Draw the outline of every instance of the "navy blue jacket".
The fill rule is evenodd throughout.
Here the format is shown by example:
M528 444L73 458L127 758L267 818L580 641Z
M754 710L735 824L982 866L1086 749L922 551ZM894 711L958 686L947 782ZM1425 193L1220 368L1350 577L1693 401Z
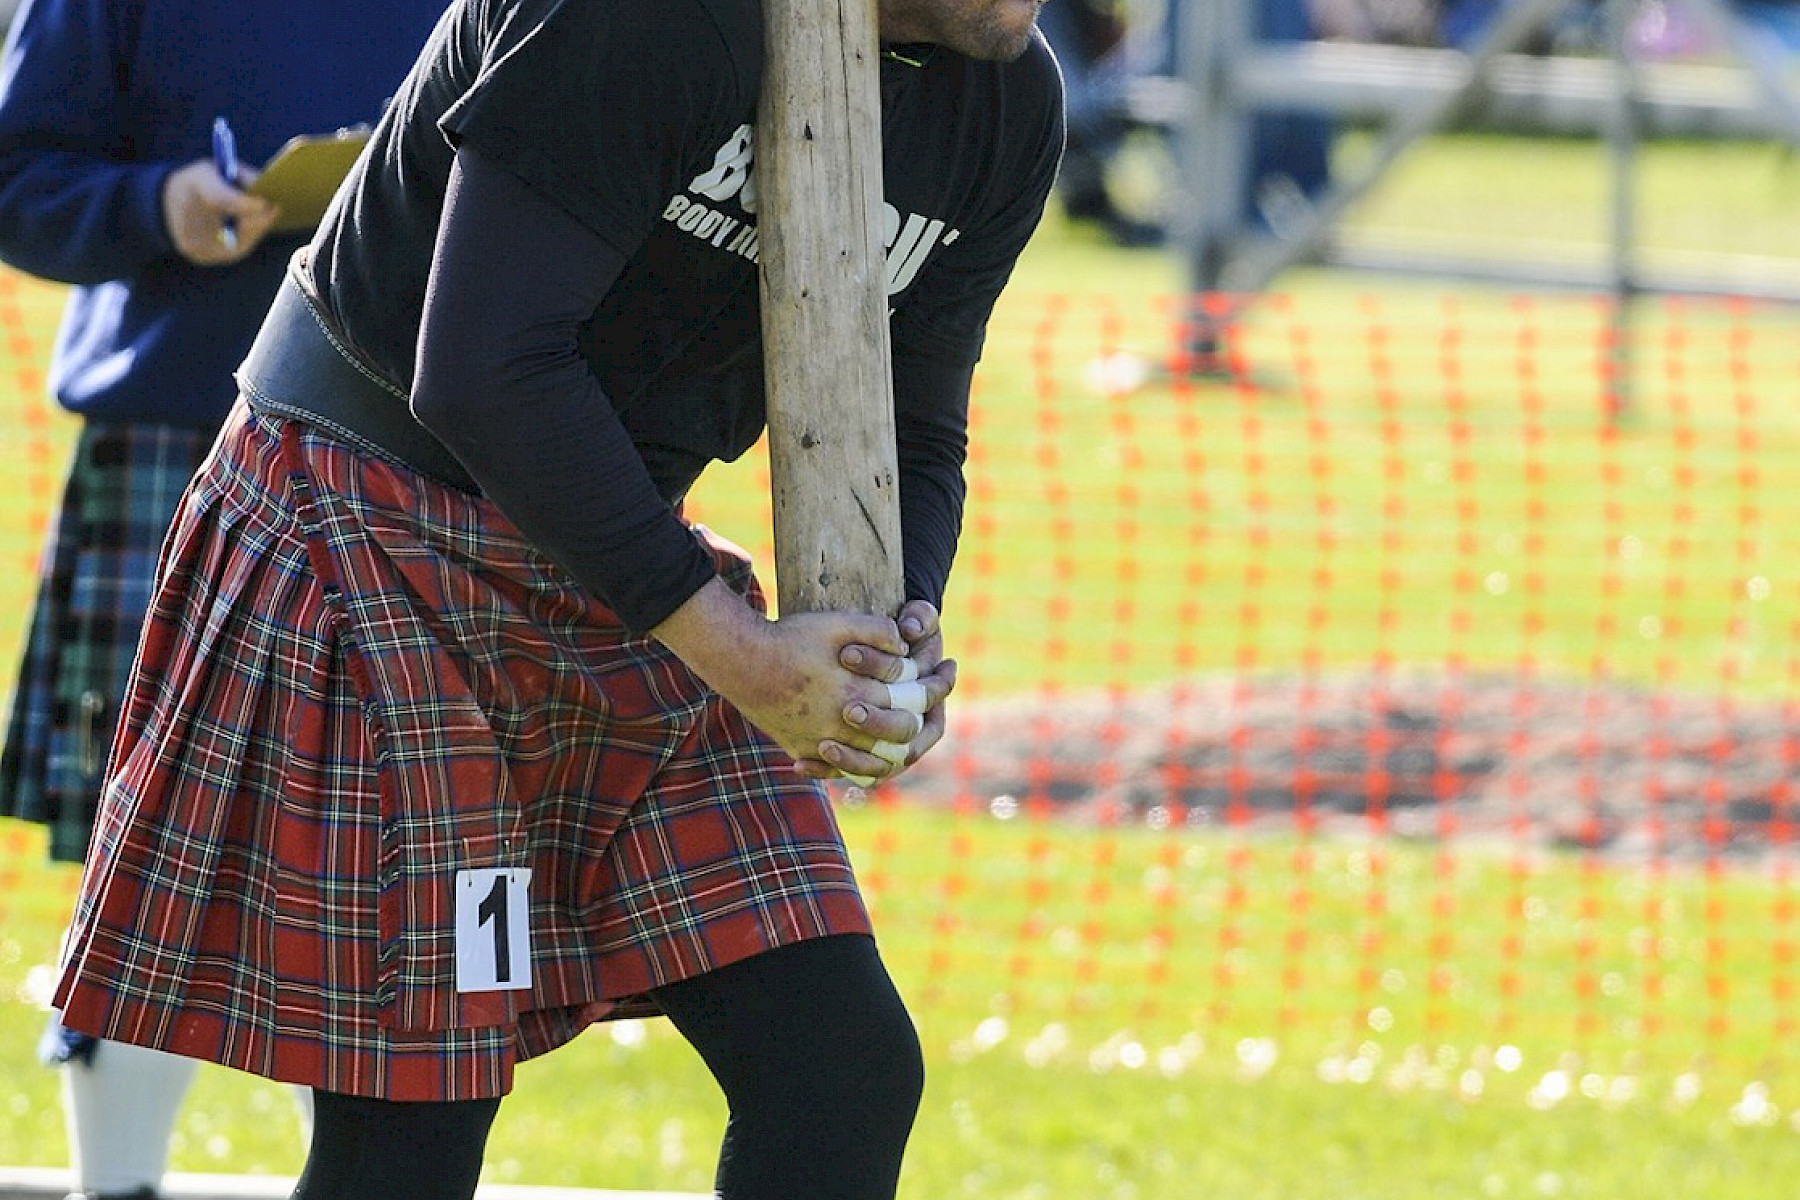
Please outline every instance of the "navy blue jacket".
M448 0L27 0L14 22L0 69L0 259L34 275L74 284L50 368L50 388L62 407L87 417L213 429L222 420L236 393L232 376L262 320L298 238L268 238L246 261L230 267L194 267L178 257L163 222L159 191L172 170L209 154L212 119L223 114L234 129L242 162L260 166L290 137L375 121L415 59Z

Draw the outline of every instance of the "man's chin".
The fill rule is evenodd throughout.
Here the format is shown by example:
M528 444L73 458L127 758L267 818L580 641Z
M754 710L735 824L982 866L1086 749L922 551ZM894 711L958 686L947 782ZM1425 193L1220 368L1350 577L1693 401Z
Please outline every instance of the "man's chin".
M1012 61L1024 54L1031 44L1035 33L1037 14L1041 6L1040 0L1007 0L993 26L981 52L970 51L970 56L995 61Z

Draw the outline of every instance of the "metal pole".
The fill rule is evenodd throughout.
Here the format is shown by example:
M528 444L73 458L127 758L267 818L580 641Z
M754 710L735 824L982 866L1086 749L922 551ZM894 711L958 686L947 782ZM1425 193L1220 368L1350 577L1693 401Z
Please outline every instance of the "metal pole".
M1611 170L1610 241L1611 298L1605 404L1607 419L1616 423L1626 419L1632 410L1634 315L1641 286L1636 269L1636 227L1635 176L1640 134L1637 106L1638 78L1629 45L1629 29L1635 0L1606 0L1603 13L1613 72L1613 95L1606 128Z
M1209 374L1220 371L1224 279L1241 223L1249 166L1249 114L1230 93L1230 65L1250 44L1252 0L1167 0L1164 20L1173 23L1177 66L1192 90L1196 108L1184 127L1178 157L1183 184L1175 222L1177 235L1188 251L1191 288L1180 354L1180 368L1184 373Z

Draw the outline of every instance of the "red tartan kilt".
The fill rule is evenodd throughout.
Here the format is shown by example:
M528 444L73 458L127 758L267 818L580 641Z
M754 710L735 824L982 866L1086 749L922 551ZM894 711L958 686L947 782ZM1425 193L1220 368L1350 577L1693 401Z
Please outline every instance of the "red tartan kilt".
M458 1100L506 1093L516 1061L556 1048L594 1020L655 1012L647 991L797 940L870 928L826 794L656 641L631 635L607 609L534 551L489 503L353 449L319 430L251 415L240 404L182 504L166 552L118 737L57 997L69 1027L335 1092L402 1100ZM530 868L531 989L456 992L453 883L460 869ZM747 561L709 540L723 576L761 604Z

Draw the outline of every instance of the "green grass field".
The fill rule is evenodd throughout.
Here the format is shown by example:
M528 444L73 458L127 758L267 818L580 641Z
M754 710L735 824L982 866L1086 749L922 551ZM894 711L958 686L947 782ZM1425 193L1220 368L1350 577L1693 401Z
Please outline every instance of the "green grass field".
M1792 1056L1799 913L1792 876L1775 866L1631 869L1509 847L995 820L976 802L952 812L878 802L843 813L894 971L916 1010L932 1073L902 1192L909 1198L1405 1200L1595 1197L1791 1200L1800 1171L1800 1076ZM1800 615L1800 414L1800 313L1647 302L1639 328L1631 414L1609 427L1595 363L1605 315L1594 301L1299 271L1246 318L1245 357L1277 382L1262 391L1183 382L1110 398L1091 386L1089 367L1114 352L1166 355L1181 271L1167 254L1119 251L1053 220L1033 246L995 320L978 395L969 525L948 628L967 679L958 704L1041 689L1127 688L1223 671L1475 668L1655 685L1742 700L1794 700ZM495 1181L705 1191L723 1113L696 1059L661 1022L602 1029L523 1071L493 1133L488 1172ZM1603 198L1603 153L1576 141L1532 145L1486 137L1443 139L1370 199L1354 227L1365 236L1469 236L1513 253L1590 254ZM53 1166L63 1160L54 1076L32 1061L46 974L74 880L42 864L34 834L9 825L0 846L0 1162ZM1653 146L1646 164L1646 236L1670 256L1714 252L1800 260L1800 174L1775 148ZM13 461L0 519L0 646L15 646L26 579L68 427L34 399L55 293L0 289ZM276 1086L207 1069L183 1116L174 1159L178 1170L292 1172L300 1165L292 1107ZM755 548L767 542L756 462L710 476L696 500L702 518Z

